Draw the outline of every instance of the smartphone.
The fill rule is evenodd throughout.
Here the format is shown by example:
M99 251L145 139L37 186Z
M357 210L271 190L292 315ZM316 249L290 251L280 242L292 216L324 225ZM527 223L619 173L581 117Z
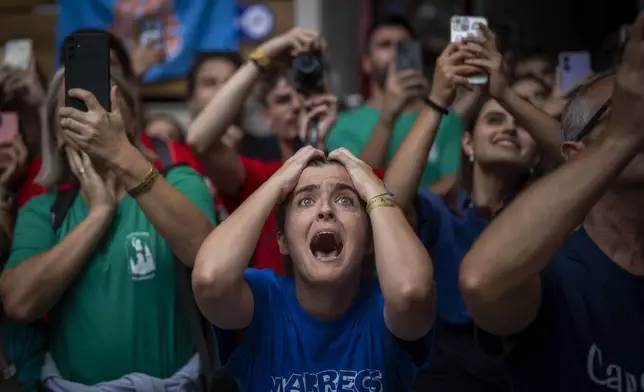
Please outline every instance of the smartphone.
M481 34L477 27L478 24L488 25L487 19L483 17L473 16L462 16L456 15L452 16L450 24L451 28L451 42L456 42L461 40L466 37L473 36L480 36ZM475 75L468 78L470 84L486 84L488 81L488 76L483 74L481 75Z
M628 40L631 32L632 26L632 25L625 24L620 27L619 36L619 41L620 45L624 45Z
M569 91L586 77L590 75L592 71L591 64L591 57L589 52L585 51L581 51L577 52L565 52L559 53L558 60L558 65L560 73L560 82L562 91Z
M163 39L164 37L164 25L162 19L155 17L142 17L137 21L138 31L138 41L139 45L144 46L148 45L152 41L157 41L157 49L163 49L164 45Z
M413 40L398 41L397 48L397 54L396 61L397 71L408 69L413 69L422 72L424 71L423 62L422 48L419 41Z
M110 111L110 57L109 38L107 34L100 32L84 32L69 35L65 38L64 45L65 86L67 92L71 89L82 89L92 93L106 110ZM65 101L65 106L73 107L79 110L88 111L83 101L70 97L66 92Z
M33 41L29 39L18 39L16 40L11 40L6 42L4 46L4 53L3 64L7 66L23 70L27 70L29 66L33 52Z
M0 140L10 140L17 136L19 129L19 115L15 112L0 112Z

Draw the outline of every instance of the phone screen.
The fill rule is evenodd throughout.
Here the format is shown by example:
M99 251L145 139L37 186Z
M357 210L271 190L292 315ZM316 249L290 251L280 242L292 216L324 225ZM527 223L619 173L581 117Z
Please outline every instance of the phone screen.
M32 41L28 39L21 39L17 40L11 40L6 42L4 48L4 54L3 63L7 66L23 70L27 70L32 56Z
M148 45L150 42L157 41L157 48L163 48L163 41L164 33L163 35L164 28L162 20L159 18L145 17L138 20L138 39L139 45L144 46Z
M581 51L583 52L564 52L559 54L559 67L561 78L560 84L563 91L569 91L586 77L590 75L592 71L591 64L591 58L589 52Z
M14 138L18 134L19 130L19 118L17 112L0 112L0 140L9 140Z
M398 42L397 49L396 65L398 71L406 69L413 69L422 72L423 70L423 62L421 45L418 41L412 40Z

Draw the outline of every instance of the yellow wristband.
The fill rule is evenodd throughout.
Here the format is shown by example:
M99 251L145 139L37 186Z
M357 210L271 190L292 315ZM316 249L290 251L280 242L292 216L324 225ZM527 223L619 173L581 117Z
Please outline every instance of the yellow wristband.
M267 68L270 64L270 60L269 59L266 55L262 47L257 47L250 55L250 60L259 66L262 70Z
M381 196L376 196L369 200L366 206L366 211L368 215L375 209L381 207L395 207L396 205L394 200L392 196L386 195Z

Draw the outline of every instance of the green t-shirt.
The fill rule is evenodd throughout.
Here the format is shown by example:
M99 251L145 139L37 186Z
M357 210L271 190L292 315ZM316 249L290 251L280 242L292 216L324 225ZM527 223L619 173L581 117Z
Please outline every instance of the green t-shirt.
M433 145L427 160L427 164L420 183L421 187L432 184L445 176L456 174L460 165L462 132L464 126L461 118L451 111L448 116L443 116ZM375 108L365 104L354 110L340 114L336 123L329 135L326 143L329 150L333 150L342 147L352 152L356 156L360 155L368 142L380 118L380 112ZM403 113L396 120L385 160L386 165L390 162L401 143L409 131L419 112Z
M49 314L49 350L64 379L89 385L119 378L128 373L138 372L160 378L167 378L188 362L194 351L190 328L175 287L174 258L168 243L160 236L133 198L126 195L117 206L112 224L78 276ZM7 267L12 267L24 260L51 248L87 216L88 207L80 195L76 198L57 234L52 230L50 218L50 207L56 197L52 192L31 199L20 211L15 229L13 248ZM214 224L215 220L214 204L203 178L190 167L178 165L167 174L167 180L196 204Z
M1 325L3 342L7 354L18 371L18 376L23 392L35 392L39 391L42 369L44 361L44 354L47 348L46 345L45 326L43 322L38 322L31 324L25 324L4 320Z

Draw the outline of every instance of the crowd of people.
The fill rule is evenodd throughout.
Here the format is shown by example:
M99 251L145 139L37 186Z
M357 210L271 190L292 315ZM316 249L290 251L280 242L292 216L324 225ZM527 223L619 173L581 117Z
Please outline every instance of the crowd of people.
M397 43L418 38L410 24L398 15L377 20L368 32L362 65L370 80L370 96L362 106L343 112L327 80L323 94L303 95L293 80L290 59L300 54L324 52L326 42L318 32L295 28L258 46L246 60L232 51L199 53L190 71L187 102L192 118L187 130L169 114L146 116L139 93L139 78L159 58L145 46L132 53L110 32L112 107L107 111L90 91L64 88L64 67L47 84L34 59L27 71L0 67L1 110L19 113L20 133L0 143L0 249L4 267L0 276L0 391L110 392L193 391L372 391L620 391L644 391L644 13L637 20L614 68L599 71L564 92L555 66L544 56L513 57L487 25L477 25L479 33L449 44L436 59L431 78L414 69L396 70ZM259 114L273 135L259 138L243 130L250 99L260 104ZM65 94L84 102L87 112L64 106ZM471 83L475 75L486 75L485 84ZM316 140L307 138L314 123Z

